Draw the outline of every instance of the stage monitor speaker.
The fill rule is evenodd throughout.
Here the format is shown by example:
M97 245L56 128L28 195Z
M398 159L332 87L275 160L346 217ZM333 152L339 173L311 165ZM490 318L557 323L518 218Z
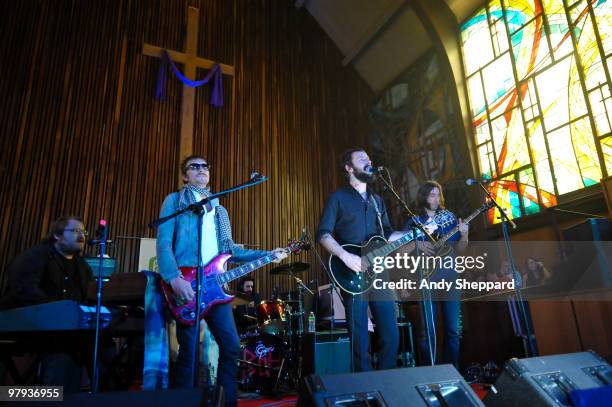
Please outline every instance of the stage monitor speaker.
M484 400L486 405L491 407L518 406L542 407L549 406L569 406L573 405L570 401L570 391L593 388L612 384L612 367L595 352L585 352L520 359L512 359L508 361L502 373Z
M117 392L99 392L95 394L83 393L64 395L64 402L57 404L63 407L79 407L83 406L92 407L107 407L112 406L117 407L121 406L138 407L222 407L224 404L224 394L221 386L217 386L209 389L179 389L148 391L141 391L135 392L131 391Z
M350 337L347 330L343 329L339 329L332 332L327 331L305 334L302 341L303 357L303 375L316 374L322 375L346 373L350 373Z
M298 406L303 407L309 406L328 407L387 407L424 406L435 407L439 406L454 407L484 406L476 394L452 365L433 366L384 370L349 374L329 375L322 376L312 375L305 378L303 388L298 401Z

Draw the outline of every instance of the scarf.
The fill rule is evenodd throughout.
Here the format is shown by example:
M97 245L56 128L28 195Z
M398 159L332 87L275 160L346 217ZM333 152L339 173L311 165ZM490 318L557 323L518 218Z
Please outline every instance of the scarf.
M211 207L215 209L215 221L217 228L217 237L219 244L219 250L222 252L231 252L234 243L232 237L231 225L227 211L224 207L219 204L219 200L216 198L210 201ZM208 197L212 195L209 188L203 188L187 184L179 192L178 210L198 202L194 193L195 192L204 197Z

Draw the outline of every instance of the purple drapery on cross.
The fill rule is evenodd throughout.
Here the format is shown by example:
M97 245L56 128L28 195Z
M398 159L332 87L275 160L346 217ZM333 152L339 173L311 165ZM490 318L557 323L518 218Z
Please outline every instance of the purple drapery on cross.
M208 73L205 78L199 81L190 80L183 75L176 66L169 56L166 50L162 50L162 60L158 74L156 90L156 99L161 100L166 100L165 85L167 77L167 66L169 65L172 69L174 73L183 84L192 87L199 87L209 82L212 77L213 80L213 90L212 88L210 103L215 107L223 107L222 74L220 66L216 63Z

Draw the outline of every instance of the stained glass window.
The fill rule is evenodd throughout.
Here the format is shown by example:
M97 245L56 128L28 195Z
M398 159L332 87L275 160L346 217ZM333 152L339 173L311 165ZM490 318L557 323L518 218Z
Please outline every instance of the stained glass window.
M612 173L612 0L492 0L461 25L461 37L472 123L475 130L476 153L482 177L492 177L491 191L496 200L515 218L541 212L542 207L556 206L564 195L598 183L602 177ZM499 223L498 213L490 210L489 223Z

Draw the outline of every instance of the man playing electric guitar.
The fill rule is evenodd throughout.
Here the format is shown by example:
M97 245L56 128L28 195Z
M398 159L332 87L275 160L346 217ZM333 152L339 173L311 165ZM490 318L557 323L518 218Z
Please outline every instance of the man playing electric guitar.
M317 241L333 256L337 256L346 267L345 273L362 273L362 259L359 254L350 253L342 245L349 244L358 245L378 234L392 241L402 238L406 233L392 231L382 198L368 189L366 185L374 180L370 159L364 149L351 149L342 155L342 165L350 184L335 191L329 198L321 216L317 232ZM374 290L352 292L340 284L351 337L353 353L353 368L357 371L367 371L373 369L368 351L368 316L367 311L369 306L378 336L378 369L388 369L397 367L397 354L399 343L399 335L397 325L397 316L394 298L384 300L374 299ZM406 244L407 251L413 250L415 242ZM426 247L430 244L422 242Z
M460 337L459 319L460 307L460 293L456 288L447 292L435 293L436 301L422 299L423 313L427 313L429 338L423 328L420 343L420 348L422 356L426 362L421 364L429 364L430 360L435 361L435 324L438 306L442 308L444 323L444 344L443 363L451 363L458 369ZM454 233L446 242L457 252L462 252L468 244L468 238L469 226L451 212L445 209L445 203L441 185L434 181L426 181L418 190L416 200L418 222L427 227L433 224L437 225L437 232L441 238L458 226L458 232ZM456 270L440 268L432 273L429 281L439 281L443 278L447 281L454 281L457 277ZM413 226L413 221L409 219L403 230L410 230Z
M160 273L163 280L170 285L176 297L190 302L195 295L192 285L184 279L178 267L197 267L198 251L201 251L201 261L204 266L220 253L231 253L233 261L242 262L252 261L267 255L274 255L277 263L288 255L284 249L276 249L272 252L242 249L232 241L231 227L226 209L215 199L207 205L203 218L201 247L197 247L198 238L198 216L192 212L187 212L162 224L158 229L156 252ZM224 303L213 306L205 317L208 326L219 346L219 365L217 382L224 387L226 406L236 406L236 385L237 361L240 352L239 341L230 303ZM160 217L167 216L210 195L207 186L210 178L209 165L204 158L198 155L193 155L185 159L180 165L185 185L181 190L167 196L162 205ZM175 371L174 387L191 387L193 383L192 370L194 343L198 338L194 325L177 324L177 336L179 348Z

